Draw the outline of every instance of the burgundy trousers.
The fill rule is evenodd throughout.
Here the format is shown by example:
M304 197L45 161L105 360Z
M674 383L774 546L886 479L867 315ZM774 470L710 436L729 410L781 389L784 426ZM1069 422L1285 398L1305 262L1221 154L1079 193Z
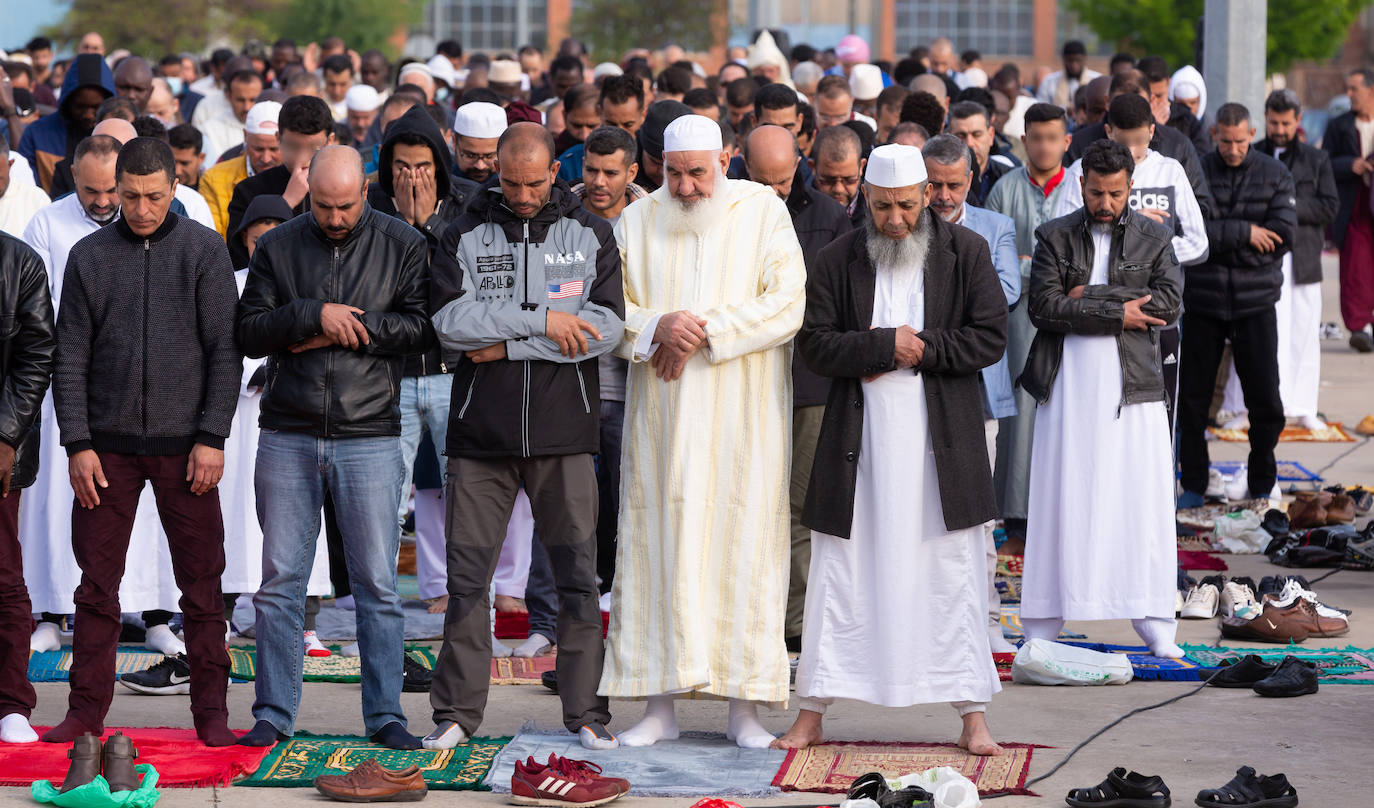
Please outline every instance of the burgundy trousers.
M0 500L0 717L16 713L28 718L36 703L35 691L28 679L29 639L34 627L29 596L25 583L18 532L19 490L12 490L8 496Z
M74 597L76 610L68 715L99 735L113 696L117 644L121 628L119 591L138 503L146 481L151 482L162 526L167 535L175 580L181 592L180 608L184 617L184 634L191 673L190 690L191 710L197 726L209 719L227 719L226 694L230 667L225 645L225 625L220 580L224 570L224 530L217 488L196 497L186 479L188 456L146 456L100 453L100 459L109 487L97 490L101 503L88 511L77 502L73 504L72 546L83 576Z
M1371 213L1370 189L1361 182L1339 257L1340 303L1342 318L1347 329L1353 332L1361 330L1374 321L1374 217Z

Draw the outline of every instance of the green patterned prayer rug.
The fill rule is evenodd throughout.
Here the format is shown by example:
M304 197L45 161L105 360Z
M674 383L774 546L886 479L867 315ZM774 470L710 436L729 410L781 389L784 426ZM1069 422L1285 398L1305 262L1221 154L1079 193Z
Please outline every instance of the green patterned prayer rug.
M1317 664L1319 684L1374 684L1374 650L1351 647L1339 648L1308 647L1299 645L1275 646L1260 648L1245 648L1213 647L1201 645L1182 645L1188 657L1204 667L1211 668L1220 667L1225 661L1236 662L1250 654L1257 654L1269 663L1279 663L1286 656L1294 656L1304 661ZM1210 672L1204 672L1203 679Z
M298 734L294 737L275 746L250 779L239 782L235 786L266 787L310 787L318 775L347 773L367 759L374 758L383 767L393 770L418 765L428 786L431 790L489 790L481 785L497 754L512 738L475 738L450 750L393 750L360 737Z
M307 682L361 682L361 661L359 657L346 657L339 653L339 645L329 646L334 653L327 657L305 657L303 669L303 680ZM255 680L255 646L230 646L228 650L231 664L231 676L236 679ZM427 646L413 645L405 647L407 654L426 668L433 670L437 662L433 651Z

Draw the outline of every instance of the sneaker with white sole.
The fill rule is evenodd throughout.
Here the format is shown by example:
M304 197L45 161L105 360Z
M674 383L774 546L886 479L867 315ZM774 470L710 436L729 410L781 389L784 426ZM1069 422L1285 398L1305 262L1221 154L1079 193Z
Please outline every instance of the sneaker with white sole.
M118 681L130 690L145 695L180 695L189 694L191 676L190 665L184 653L168 656L145 670L121 675Z
M1313 604L1319 616L1331 619L1349 620L1347 614L1321 602L1313 591L1305 588L1295 580L1289 578L1277 597L1275 605L1281 608L1289 607L1299 599L1304 599Z
M512 777L510 802L520 805L549 806L555 808L588 808L612 801L624 795L628 790L628 781L601 776L601 768L595 764L550 755L547 765L537 763L532 757L525 761L517 760Z
M1217 615L1220 597L1218 589L1213 583L1201 583L1190 591L1180 612L1180 617L1186 619L1210 619Z
M311 657L328 657L333 654L318 638L316 631L310 630L304 631L304 645L305 655Z
M1209 469L1208 483L1204 495L1205 498L1211 500L1218 500L1223 499L1226 495L1226 488L1228 480L1216 467Z
M1255 598L1254 594L1251 589L1243 584L1234 582L1227 582L1222 589L1221 598L1221 607L1223 616L1229 617L1233 616L1247 621L1259 616L1262 608Z

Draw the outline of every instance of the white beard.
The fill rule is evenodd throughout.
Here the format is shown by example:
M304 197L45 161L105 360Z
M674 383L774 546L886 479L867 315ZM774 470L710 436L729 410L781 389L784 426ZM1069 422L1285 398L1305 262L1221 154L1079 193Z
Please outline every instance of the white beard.
M670 195L662 210L662 223L669 233L704 235L724 225L729 203L730 191L727 178L717 166L712 195L690 205L685 204Z
M927 209L921 213L915 230L902 240L895 240L885 235L876 228L871 217L865 217L866 244L870 260L876 268L882 268L900 272L913 272L923 267L928 253L932 235L931 212Z

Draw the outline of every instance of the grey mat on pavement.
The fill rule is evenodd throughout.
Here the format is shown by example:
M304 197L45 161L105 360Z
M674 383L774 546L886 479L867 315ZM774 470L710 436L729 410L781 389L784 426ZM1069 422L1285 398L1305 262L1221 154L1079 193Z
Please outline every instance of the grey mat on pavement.
M627 778L631 784L630 795L648 797L766 797L781 793L771 784L786 756L785 750L739 748L722 734L686 732L677 741L662 741L652 746L599 751L583 749L576 736L567 732L525 728L498 755L484 783L497 793L509 793L515 762L531 757L544 764L550 754L592 762L602 767L604 776Z

